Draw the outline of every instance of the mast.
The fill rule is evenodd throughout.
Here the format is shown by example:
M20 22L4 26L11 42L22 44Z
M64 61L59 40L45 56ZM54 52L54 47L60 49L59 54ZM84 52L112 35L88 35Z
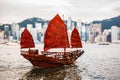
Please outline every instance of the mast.
M66 52L66 48L64 48L64 54ZM64 22L64 13L62 16ZM67 27L66 26L66 28L67 28ZM69 39L68 40L69 42Z

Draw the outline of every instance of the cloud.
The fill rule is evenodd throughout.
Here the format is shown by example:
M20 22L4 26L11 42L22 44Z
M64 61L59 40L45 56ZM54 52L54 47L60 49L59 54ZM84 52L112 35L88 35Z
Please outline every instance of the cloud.
M53 17L58 13L61 15L64 14L66 20L68 17L72 17L72 19L79 19L79 18L83 20L83 19L87 21L89 20L98 19L102 19L108 17L115 16L119 14L120 8L119 3L120 5L120 0L74 0L76 1L72 0L0 0L0 19L1 17L0 23L11 23L15 21L16 22L21 20L25 20L23 19L33 17L38 17L46 19L51 19Z
M120 13L120 6L119 8L116 8L113 10Z

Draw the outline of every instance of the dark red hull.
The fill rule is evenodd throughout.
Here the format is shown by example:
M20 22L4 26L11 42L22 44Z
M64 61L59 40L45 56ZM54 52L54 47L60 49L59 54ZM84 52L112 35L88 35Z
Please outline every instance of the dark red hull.
M40 55L41 54L37 54L39 53L35 51L27 51L29 52L25 51L27 52L23 51L21 53L22 56L31 62L33 66L35 66L43 68L51 68L58 67L66 65L74 64L74 61L81 56L84 52L85 51L81 51L77 52L77 51L62 53L64 52L50 52L50 54L48 54L48 51L46 55L45 53ZM71 54L73 55L69 55L65 56L65 54Z

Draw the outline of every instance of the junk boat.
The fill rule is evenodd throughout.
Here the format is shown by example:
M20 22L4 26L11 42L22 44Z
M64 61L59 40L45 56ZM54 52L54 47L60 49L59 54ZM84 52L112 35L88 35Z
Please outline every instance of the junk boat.
M75 27L73 30L71 34L71 38L69 42L67 31L67 28L64 22L60 17L58 14L49 22L49 23L45 33L44 40L44 51L40 51L39 53L38 49L31 49L35 47L34 41L30 32L25 28L21 35L21 39L20 43L21 49L21 54L23 57L31 62L33 66L35 66L43 68L50 68L59 67L61 66L74 64L74 63L76 60L77 59L84 53L84 50L80 49L82 48L82 44L81 39L79 35L78 31ZM49 50L54 48L56 49L58 48L62 48L63 50L62 52L58 51L54 52L50 52ZM66 51L66 47L67 48L73 49L71 48L76 48L76 50L74 50ZM22 49L26 48L27 48L27 51L22 50Z

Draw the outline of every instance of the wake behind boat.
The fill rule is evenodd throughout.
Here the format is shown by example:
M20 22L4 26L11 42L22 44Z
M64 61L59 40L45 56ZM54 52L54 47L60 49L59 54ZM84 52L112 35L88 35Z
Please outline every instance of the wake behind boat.
M39 52L36 48L36 50L34 49L35 50L30 49L30 48L34 48L35 47L33 39L31 34L30 33L26 28L21 35L21 40L20 44L22 49L26 48L29 48L28 50L29 51L23 51L23 50L21 51L21 55L32 63L33 66L37 66L43 68L50 68L57 67L61 66L74 64L74 63L76 60L77 59L84 53L84 51L80 49L78 50L70 51L66 51L66 48L82 48L82 45L80 37L77 29L75 27L73 31L72 31L70 43L68 39L67 28L65 24L58 14L50 21L45 34L44 39L44 51ZM65 50L61 52L50 52L49 50L55 48L62 48Z

